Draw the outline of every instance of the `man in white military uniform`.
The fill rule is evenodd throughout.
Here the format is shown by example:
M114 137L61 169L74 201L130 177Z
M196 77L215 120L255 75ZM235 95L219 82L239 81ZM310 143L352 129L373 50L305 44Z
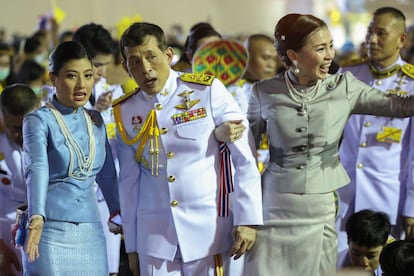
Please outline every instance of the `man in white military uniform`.
M337 220L337 226L339 241L338 248L339 252L347 248L347 240L344 225L347 219L351 214L364 209L370 209L383 212L389 215L392 226L392 236L401 238L401 232L405 232L406 238L414 238L414 186L412 174L414 161L413 151L414 127L414 122L412 118L404 118L404 119L366 115L353 115L349 120L343 134L343 139L340 149L340 158L351 179L350 184L338 190L339 200L339 214ZM362 81L387 93L406 95L414 93L414 67L401 59L399 53L407 38L405 30L405 17L399 10L392 8L381 8L375 12L368 28L366 42L369 58L353 66L343 67L342 71L350 71Z
M119 185L123 232L131 269L135 275L153 275L154 271L162 275L223 275L223 264L227 264L231 256L238 258L253 246L255 239L255 225L262 224L260 176L253 153L254 149L249 146L247 131L237 142L228 145L234 166L234 189L227 177L231 176L231 172L221 174L219 144L214 135L215 128L227 120L246 120L237 103L221 82L209 75L177 73L169 68L174 53L166 44L163 30L156 25L148 23L134 23L123 34L120 43L125 68L141 88L115 103L114 113L121 140L118 149L120 168L120 180Z
M16 249L11 241L11 225L15 223L16 212L16 208L26 201L26 185L24 179L22 153L22 123L24 115L36 108L39 107L40 103L35 94L28 86L21 84L17 84L5 88L0 97L0 118L2 129L0 133L0 275L21 275L21 263L20 251Z

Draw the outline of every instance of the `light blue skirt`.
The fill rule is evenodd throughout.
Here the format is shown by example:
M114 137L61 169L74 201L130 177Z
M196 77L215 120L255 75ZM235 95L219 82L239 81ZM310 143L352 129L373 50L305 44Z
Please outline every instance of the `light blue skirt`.
M56 221L46 221L43 228L42 235L39 245L39 250L40 258L31 263L29 262L26 254L23 254L23 263L24 275L31 276L57 276L55 275L64 276L97 276L108 275L108 268L106 250L106 244L101 222L93 223L75 223Z

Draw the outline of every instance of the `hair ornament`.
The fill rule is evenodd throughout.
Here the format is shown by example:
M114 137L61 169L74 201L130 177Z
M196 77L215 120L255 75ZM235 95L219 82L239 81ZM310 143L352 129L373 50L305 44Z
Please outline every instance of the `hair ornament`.
M285 41L286 39L285 35L281 35L281 40Z

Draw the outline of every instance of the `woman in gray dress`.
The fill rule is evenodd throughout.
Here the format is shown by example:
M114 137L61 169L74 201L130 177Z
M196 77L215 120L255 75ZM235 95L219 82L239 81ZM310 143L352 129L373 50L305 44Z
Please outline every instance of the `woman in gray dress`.
M250 97L248 115L252 132L257 146L264 131L268 133L270 156L269 165L262 176L264 226L257 226L257 239L255 245L245 258L245 275L305 275L309 276L324 275L335 275L337 252L337 238L335 230L335 205L334 190L349 183L349 178L338 157L338 147L343 129L351 114L368 114L384 116L405 117L414 116L414 98L410 97L401 98L395 95L388 95L357 80L351 73L329 74L329 70L334 58L333 38L325 22L311 15L289 14L279 20L276 26L274 36L276 49L287 69L273 78L255 83ZM216 137L223 141L233 141L236 137L221 138L216 130Z

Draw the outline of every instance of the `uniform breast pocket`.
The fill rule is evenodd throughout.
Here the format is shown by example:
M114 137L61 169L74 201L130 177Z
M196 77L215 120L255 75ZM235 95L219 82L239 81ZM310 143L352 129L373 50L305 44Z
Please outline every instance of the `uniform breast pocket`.
M202 121L204 122L196 122L183 125L180 126L176 128L176 134L178 138L182 138L182 139L198 141L206 140L213 134L214 126L206 121Z

